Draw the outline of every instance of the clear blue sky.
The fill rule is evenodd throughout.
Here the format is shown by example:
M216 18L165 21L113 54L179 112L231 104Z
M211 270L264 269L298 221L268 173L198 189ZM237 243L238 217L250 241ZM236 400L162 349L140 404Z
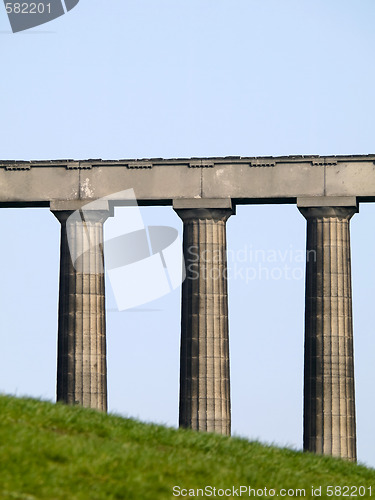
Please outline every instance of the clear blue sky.
M341 154L374 154L374 100L375 3L371 0L350 1L344 0L168 0L81 0L77 7L60 19L31 31L12 35L5 10L0 8L1 112L0 159L121 158L242 155ZM248 254L241 266L258 269L256 277L247 283L239 276L229 281L233 433L267 441L302 448L302 409L304 310L304 264L298 258L305 247L305 221L294 206L242 206L228 222L228 248L238 258L229 267L239 264L238 251ZM1 237L0 391L54 399L55 389L59 247L59 223L47 209L3 209L0 214ZM108 312L107 322L110 411L176 426L178 409L180 289L165 297L129 313ZM358 443L358 459L375 467L374 397L375 365L374 305L375 295L375 206L363 203L352 221L352 252ZM171 225L181 230L182 223L169 207L142 209L146 223ZM289 265L295 276L268 279L265 270L259 277L259 265L271 271ZM279 255L276 262L250 261L256 250ZM108 310L115 306L108 286Z

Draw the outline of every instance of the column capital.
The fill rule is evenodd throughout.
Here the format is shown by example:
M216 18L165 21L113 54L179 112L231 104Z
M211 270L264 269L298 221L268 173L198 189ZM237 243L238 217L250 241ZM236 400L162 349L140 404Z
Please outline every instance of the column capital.
M233 203L231 198L180 198L173 200L173 207L175 210L182 209L207 208L205 209L216 208L233 208Z
M302 215L308 220L312 219L325 218L335 218L343 220L350 220L354 214L358 212L358 207L329 206L323 206L305 207L297 206Z
M297 198L297 206L299 210L306 219L321 218L332 218L330 217L349 220L353 215L359 211L356 197L345 197L318 196L314 197L305 197Z
M107 200L94 200L87 203L87 200L71 200L67 201L63 200L55 200L50 202L50 210L62 224L66 222L69 217L77 211L77 218L72 217L72 222L76 221L83 222L89 222L91 223L100 222L104 223L108 217L113 216L113 207L110 206Z
M183 221L184 223L188 223L197 220L213 220L218 222L223 221L224 222L228 220L230 216L234 214L234 211L230 208L195 208L193 209L181 209L175 210L178 215Z
M195 220L206 220L204 219L219 221L225 221L233 214L235 214L235 207L232 202L231 198L213 199L215 198L194 198L190 199L179 199L173 200L173 208L184 222L189 222Z

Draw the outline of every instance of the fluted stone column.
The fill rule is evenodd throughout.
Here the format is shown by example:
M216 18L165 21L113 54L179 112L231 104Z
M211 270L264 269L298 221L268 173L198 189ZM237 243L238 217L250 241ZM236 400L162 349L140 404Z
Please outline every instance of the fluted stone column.
M305 358L304 381L304 449L316 453L336 456L356 462L356 427L353 348L352 305L349 221L358 208L343 206L303 207L299 206L300 210L307 220L306 302L305 307Z
M78 212L71 210L55 210L51 209L61 224L61 244L58 339L57 396L57 400L72 405L76 404L103 411L107 410L106 333L103 247L103 224L109 215L108 210L86 210Z
M180 415L179 422L181 427L230 435L231 425L229 354L226 249L226 222L233 211L227 208L193 208L176 210L184 222L183 245L187 275L182 287L182 319L180 385Z

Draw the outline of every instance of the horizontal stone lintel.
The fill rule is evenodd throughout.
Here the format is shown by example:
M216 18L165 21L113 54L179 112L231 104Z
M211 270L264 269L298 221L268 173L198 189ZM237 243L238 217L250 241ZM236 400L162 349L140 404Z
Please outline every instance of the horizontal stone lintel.
M118 193L119 199L111 198L112 204L122 203L121 192L133 188L137 202L141 205L174 205L176 209L193 208L228 208L238 204L297 203L299 207L357 207L357 202L375 202L375 155L331 156L299 156L278 157L244 157L176 158L167 159L153 158L110 160L92 159L80 160L68 159L37 161L0 160L0 206L44 206L48 203L61 200L76 200L77 204L113 196Z

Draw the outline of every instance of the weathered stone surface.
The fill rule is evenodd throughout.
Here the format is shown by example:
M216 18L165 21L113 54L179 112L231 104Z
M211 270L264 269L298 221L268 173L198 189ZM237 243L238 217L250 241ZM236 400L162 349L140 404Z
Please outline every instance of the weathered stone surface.
M221 433L229 435L231 426L229 357L228 314L226 268L226 221L232 213L232 209L197 208L176 210L184 223L183 246L187 275L182 288L182 317L180 389L180 426L197 430Z
M61 224L61 251L59 303L58 346L57 390L57 400L70 404L76 404L104 411L107 409L106 329L105 320L105 302L103 248L103 224L110 213L105 210L85 212L85 222L78 218L69 218L74 211L58 210L53 212ZM74 252L79 258L73 263L68 242L74 247Z
M124 160L115 161L90 159L83 161L64 160L23 162L19 161L0 161L0 206L31 204L35 206L43 206L54 200L93 200L132 188L139 203L151 205L155 203L171 204L174 199L232 199L239 203L277 202L282 203L294 203L297 197L357 197L359 201L375 201L375 155L326 157L312 156L300 156L257 158L237 157Z
M102 160L0 161L0 207L17 206L49 206L62 223L59 326L58 399L71 404L77 403L106 410L106 373L103 257L102 252L103 222L110 213L107 208L93 210L84 222L67 222L70 214L91 201L110 196L112 206L125 203L123 191L133 189L139 205L172 204L184 221L184 245L188 277L183 285L182 316L180 425L197 429L230 434L230 405L226 254L225 224L233 204L260 203L296 203L308 221L307 256L316 255L316 261L308 261L306 285L305 395L304 446L313 452L337 455L354 461L356 452L349 228L349 220L360 201L375 201L375 155L349 156L299 156L252 158L248 157ZM68 249L68 235L73 239L75 249L83 249L87 235L98 243L80 257L80 267L73 266ZM190 264L196 265L197 279L189 279ZM197 252L189 255L188 249L195 248ZM216 279L210 272L219 273Z
M306 304L305 313L305 359L304 382L304 449L315 453L332 455L352 461L356 461L356 428L353 351L352 304L349 222L357 207L309 207L299 208L307 220Z

